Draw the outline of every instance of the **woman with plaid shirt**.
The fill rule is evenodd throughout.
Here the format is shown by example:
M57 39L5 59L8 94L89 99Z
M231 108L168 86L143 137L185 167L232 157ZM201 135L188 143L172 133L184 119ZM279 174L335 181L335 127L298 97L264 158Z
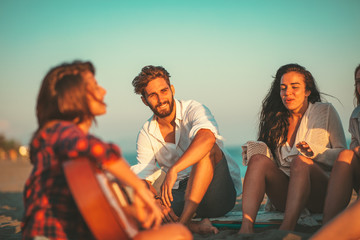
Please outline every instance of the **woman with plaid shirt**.
M186 228L178 224L171 224L160 227L161 219L161 213L145 183L138 178L130 169L125 159L121 157L120 149L115 145L104 142L92 135L88 134L89 129L95 120L95 116L106 114L106 105L103 100L107 90L98 85L94 76L95 70L90 62L75 61L69 64L63 64L51 69L43 80L37 101L37 112L38 127L32 139L30 149L30 158L34 167L25 185L24 194L25 214L22 224L22 231L23 239L95 239L87 226L76 205L67 183L62 166L64 161L76 161L77 157L83 156L88 158L99 166L111 172L114 176L134 189L135 194L145 207L143 210L146 217L138 220L143 229L147 229L136 235L134 239L161 239L177 237L181 239L192 239L191 235Z

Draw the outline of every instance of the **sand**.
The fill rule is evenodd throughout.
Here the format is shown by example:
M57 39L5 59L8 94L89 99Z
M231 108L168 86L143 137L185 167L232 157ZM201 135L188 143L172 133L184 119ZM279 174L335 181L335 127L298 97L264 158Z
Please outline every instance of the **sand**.
M22 192L24 184L31 171L32 167L30 163L24 160L12 161L5 160L0 162L0 239L16 240L21 239L20 225L24 210L22 196ZM297 239L307 239L321 226L304 226L298 224L294 232L277 230L279 224L274 224L258 227L255 228L256 233L252 234L246 234L238 235L237 233L240 222L236 220L233 225L227 224L219 224L217 225L220 231L217 235L204 235L194 234L194 239L244 239L248 240L269 239ZM232 216L232 220L237 219L237 217Z
M29 162L23 160L19 160L15 162L11 161L4 160L0 162L0 239L8 239L10 240L21 239L20 225L23 214L24 209L22 197L22 192L24 184L31 171L32 167Z

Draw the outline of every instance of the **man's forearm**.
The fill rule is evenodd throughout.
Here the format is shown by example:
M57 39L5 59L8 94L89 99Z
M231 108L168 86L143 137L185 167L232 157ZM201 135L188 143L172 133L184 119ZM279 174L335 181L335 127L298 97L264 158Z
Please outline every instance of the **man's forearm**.
M205 157L205 155L209 153L212 149L216 141L215 135L209 130L207 129L200 129L197 133L193 140L188 148L175 164L168 170L173 171L177 173L195 164Z

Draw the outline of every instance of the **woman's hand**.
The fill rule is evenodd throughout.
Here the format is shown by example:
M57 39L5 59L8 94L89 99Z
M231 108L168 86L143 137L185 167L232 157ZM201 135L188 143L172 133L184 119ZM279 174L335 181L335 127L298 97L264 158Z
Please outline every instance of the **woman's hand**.
M149 189L147 185L143 180L139 179L129 167L127 161L123 158L119 158L118 161L114 161L108 162L103 164L103 168L111 173L119 180L122 185L131 187L134 191L134 197L133 204L135 212L133 214L138 221L139 221L143 228L147 229L153 227L157 227L161 224L162 220L162 213L156 202L155 203L154 195Z
M305 141L302 141L298 143L297 142L296 146L300 152L305 154L308 157L312 157L314 154L310 147Z
M172 208L166 206L163 202L160 195L159 195L154 187L149 181L145 180L143 180L146 185L150 191L151 191L154 196L156 203L161 210L162 212L162 217L163 223L178 222L179 218L174 212Z
M356 157L360 159L360 146L356 146L353 150L354 154L355 152Z
M135 208L135 215L137 219L140 223L143 228L147 229L152 228L156 228L161 224L162 220L162 212L155 200L153 193L144 185L145 186L137 189L133 189L135 190L134 201L133 203Z
M162 219L164 223L178 222L179 221L179 217L175 214L172 208L165 206L161 198L157 198L156 201L162 212Z

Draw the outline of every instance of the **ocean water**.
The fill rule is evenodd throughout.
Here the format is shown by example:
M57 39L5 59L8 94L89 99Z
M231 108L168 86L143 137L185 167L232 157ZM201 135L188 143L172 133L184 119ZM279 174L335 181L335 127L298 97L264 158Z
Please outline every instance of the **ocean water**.
M233 147L229 147L225 149L230 153L230 154L233 158L238 164L240 168L241 172L241 177L244 178L246 170L247 167L242 165L241 146L235 146ZM130 165L132 165L136 164L136 152L127 152L129 153L123 152L123 155Z
M242 150L240 144L239 146L235 146L227 147L226 149L237 163L239 165L241 172L241 177L244 178L247 167L242 165L242 154L241 156ZM124 156L131 166L132 165L136 164L136 152L132 152L128 153L123 153ZM352 140L348 138L346 139L347 147L349 147L351 141Z

